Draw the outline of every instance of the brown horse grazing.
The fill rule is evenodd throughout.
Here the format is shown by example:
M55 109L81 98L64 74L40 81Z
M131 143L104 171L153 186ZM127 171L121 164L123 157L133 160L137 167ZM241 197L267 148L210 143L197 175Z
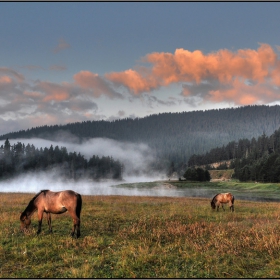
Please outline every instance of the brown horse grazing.
M224 206L222 205L229 203L230 209L230 211L234 212L234 196L230 193L220 193L216 195L215 195L212 200L211 202L211 206L213 210L217 207L217 211L219 211L220 204L225 212Z
M51 219L51 213L56 214L61 214L68 211L73 220L73 228L70 236L74 236L76 230L77 239L80 235L80 216L82 205L82 200L81 195L71 190L69 190L58 192L53 192L49 190L42 190L35 195L29 203L25 210L21 214L20 218L21 224L21 229L22 231L28 228L31 223L31 217L37 209L38 211L38 229L37 234L41 233L41 229L43 214L46 211L50 234L52 232Z

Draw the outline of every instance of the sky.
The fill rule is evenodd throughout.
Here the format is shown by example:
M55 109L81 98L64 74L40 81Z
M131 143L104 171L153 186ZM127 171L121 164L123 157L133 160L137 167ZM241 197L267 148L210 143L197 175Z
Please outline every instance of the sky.
M106 2L0 2L0 135L10 132L46 125L63 124L86 121L144 117L152 114L223 108L257 104L280 104L280 36L280 3L275 2Z

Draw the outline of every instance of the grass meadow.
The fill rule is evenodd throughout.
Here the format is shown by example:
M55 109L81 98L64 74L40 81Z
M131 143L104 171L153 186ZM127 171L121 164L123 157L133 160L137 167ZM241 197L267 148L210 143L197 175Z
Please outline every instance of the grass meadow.
M210 207L210 198L164 197L108 196L83 196L83 206L81 218L81 237L77 240L70 237L72 221L68 214L52 215L53 234L49 234L45 216L43 222L42 233L37 236L37 214L33 215L31 229L25 235L19 231L19 217L34 194L12 193L0 193L0 278L7 278L280 278L280 202L263 202L236 200L234 213L227 211L214 212Z

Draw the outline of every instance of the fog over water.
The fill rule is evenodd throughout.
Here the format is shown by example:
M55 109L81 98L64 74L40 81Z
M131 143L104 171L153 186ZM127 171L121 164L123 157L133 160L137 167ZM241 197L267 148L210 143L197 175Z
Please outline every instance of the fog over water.
M45 173L41 172L41 173L32 174L28 174L22 175L13 179L7 180L0 183L0 192L21 192L36 193L43 189L49 189L53 191L58 191L70 189L85 195L149 195L149 191L135 188L120 188L113 185L122 183L110 180L105 180L101 182L97 182L86 180L81 180L77 181L60 179L54 176L54 173L49 172ZM136 182L139 178L131 178L124 182ZM154 195L160 195L160 190L154 191ZM149 177L144 179L149 180Z
M133 176L136 174L147 174L149 170L148 166L154 159L154 153L147 144L139 144L127 142L122 142L106 138L94 138L86 140L80 143L77 138L69 133L64 133L60 132L60 134L56 136L57 141L46 140L37 138L29 139L9 139L10 144L13 145L19 142L26 145L29 144L33 144L38 149L47 147L48 149L52 144L53 147L58 146L59 148L66 147L68 152L72 152L81 153L87 160L94 155L101 157L106 156L113 157L114 160L118 160L125 165L125 175ZM4 144L4 140L0 141L0 145ZM158 178L158 175L154 176Z
M109 139L97 138L91 139L80 143L74 138L69 135L67 142L61 140L53 141L38 139L17 139L15 140L9 139L11 145L20 142L26 144L32 144L37 148L49 148L51 145L60 147L66 147L68 152L79 152L88 159L94 155L103 156L111 156L116 160L118 160L124 164L123 181L103 180L98 182L87 180L81 180L77 181L61 179L56 173L56 170L45 172L29 173L20 175L18 177L0 182L0 192L17 192L36 193L43 189L48 189L54 191L58 191L71 189L83 195L114 195L137 196L156 196L179 197L203 197L211 199L216 194L222 190L211 190L201 187L194 189L178 189L168 183L168 179L165 174L150 174L149 165L154 159L153 151L146 144L125 143ZM246 200L279 201L277 198L264 198L259 195L244 194L235 195L236 199ZM131 185L130 187L117 186L125 183L156 182L152 187L139 187ZM0 141L0 145L4 144L4 141Z
M54 141L40 139L36 138L32 139L8 139L11 145L21 142L26 145L31 143L38 149L52 146L66 147L68 152L79 152L88 159L94 155L103 156L111 156L116 160L118 160L124 164L124 168L123 181L103 180L99 182L84 180L75 181L62 179L57 176L54 170L50 172L41 172L29 174L23 174L13 179L0 182L0 192L21 192L36 193L43 189L48 189L56 191L71 189L85 195L130 195L153 196L174 196L174 190L162 188L147 189L143 188L126 188L116 187L117 184L126 183L149 182L168 179L165 174L150 174L149 165L154 159L153 151L145 144L126 143L104 138L95 138L79 143L73 136L69 135L67 142L62 140ZM1 146L6 141L0 141Z
M159 181L163 178L149 177L128 177L123 181L104 180L100 182L85 180L73 181L75 180L66 180L57 178L55 172L50 172L46 173L42 172L41 173L31 174L25 174L10 180L6 180L0 183L0 192L11 192L36 193L44 189L48 189L54 191L58 191L71 189L83 195L112 195L135 196L150 196L183 197L212 197L215 193L215 191L208 191L202 188L196 189L178 189L165 182ZM152 182L157 181L154 187L134 187L136 186L129 187L117 186L124 183Z

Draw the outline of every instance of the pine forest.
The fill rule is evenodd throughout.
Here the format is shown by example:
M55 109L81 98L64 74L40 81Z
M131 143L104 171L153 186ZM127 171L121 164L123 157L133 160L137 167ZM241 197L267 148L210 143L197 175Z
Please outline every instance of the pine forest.
M145 143L151 148L156 156L152 169L156 171L164 171L168 175L175 171L180 175L184 174L189 166L205 166L218 161L230 161L231 167L235 169L235 176L241 180L274 181L280 181L278 169L280 162L278 155L280 151L279 135L280 119L280 106L254 105L234 108L176 113L165 113L147 116L143 118L125 119L110 121L89 121L64 125L41 126L10 133L0 136L1 140L23 138L27 139L36 138L68 141L62 137L66 134L77 138L79 142L93 138L107 138L122 142L139 143ZM95 178L105 176L120 178L122 164L116 159L107 160L112 164L118 166L117 171L110 170L108 174L104 175L95 172L94 176L88 168L93 159L86 162L82 155L68 154L59 149L55 148L61 155L67 154L67 176L72 176L71 169L74 162L83 167L84 173ZM31 163L9 169L7 163L5 172L12 173L19 169L23 169L37 164ZM46 161L52 161L51 156L46 156L37 167L46 168ZM36 157L44 155L44 150L36 150ZM18 154L15 146L13 155L17 158ZM1 151L2 155L6 153L4 146ZM275 166L272 172L271 163ZM29 147L25 147L27 155ZM106 160L97 158L100 162ZM230 167L226 164L225 168Z

